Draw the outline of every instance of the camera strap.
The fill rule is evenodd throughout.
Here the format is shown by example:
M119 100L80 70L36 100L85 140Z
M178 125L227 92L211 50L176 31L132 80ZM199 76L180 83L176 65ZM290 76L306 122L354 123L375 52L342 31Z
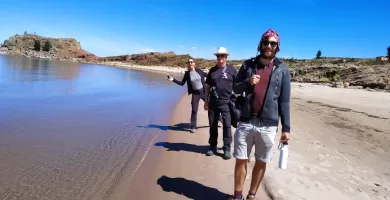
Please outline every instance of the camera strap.
M223 69L221 74L216 82L215 86L217 86L218 82L219 83L223 76L226 71L227 66L226 65Z

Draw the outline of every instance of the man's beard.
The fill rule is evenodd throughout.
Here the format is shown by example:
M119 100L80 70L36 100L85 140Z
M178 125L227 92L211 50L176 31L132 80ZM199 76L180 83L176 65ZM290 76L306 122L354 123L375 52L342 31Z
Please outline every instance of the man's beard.
M260 51L260 57L264 58L265 59L272 59L276 57L276 51L269 50L271 51L271 55L268 56L268 54L267 56L262 48Z

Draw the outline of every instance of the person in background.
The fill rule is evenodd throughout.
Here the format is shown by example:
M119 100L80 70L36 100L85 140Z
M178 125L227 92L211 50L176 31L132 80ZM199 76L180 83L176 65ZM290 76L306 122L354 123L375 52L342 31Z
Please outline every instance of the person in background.
M287 65L275 57L280 48L280 39L278 33L269 28L262 36L257 50L261 53L253 59L246 60L242 65L237 75L236 82L233 87L233 91L238 94L245 94L245 100L242 106L240 120L234 136L234 151L233 155L236 159L234 185L234 195L230 200L243 200L243 188L247 172L247 161L254 144L255 147L255 157L256 161L252 173L252 178L249 192L246 199L251 200L255 199L255 195L264 176L266 168L266 163L270 161L271 153L278 127L280 116L282 128L280 142L286 142L289 140L290 126L290 95L291 91L290 78L290 73Z
M209 124L210 125L209 134L210 134L209 139L210 150L205 155L211 156L217 153L218 125L218 119L220 115L222 116L223 132L223 143L224 159L231 159L231 152L232 135L231 130L231 117L230 110L228 104L230 100L233 93L232 88L237 74L237 70L234 66L227 65L226 61L229 54L226 48L220 47L216 53L214 54L217 58L217 65L211 68L206 79L205 100L204 109L208 110Z
M196 131L197 127L197 117L199 101L201 100L205 101L205 78L208 74L196 66L195 68L195 63L193 59L189 59L188 62L188 69L184 74L183 78L180 82L171 76L168 76L168 80L169 80L177 84L183 86L187 81L188 95L192 94L191 105L192 105L191 118L190 128L190 132L193 133Z

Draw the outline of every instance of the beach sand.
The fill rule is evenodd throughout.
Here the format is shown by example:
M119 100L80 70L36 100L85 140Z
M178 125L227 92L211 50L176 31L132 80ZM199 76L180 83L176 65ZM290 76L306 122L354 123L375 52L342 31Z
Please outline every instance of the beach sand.
M290 151L287 169L282 170L278 168L279 151L277 147L280 131L276 137L271 161L268 165L263 184L256 197L260 199L315 200L342 199L390 199L390 141L390 93L380 91L376 92L358 89L332 88L328 86L304 83L292 83L291 112L292 132L289 147ZM203 102L200 103L198 116L200 129L193 135L182 128L187 126L190 118L190 96L185 95L178 104L165 134L159 136L152 145L148 154L133 177L128 178L118 186L113 199L122 199L133 196L139 199L222 199L233 192L234 159L226 161L217 156L208 157L204 155L208 148L208 133L207 112L203 110ZM250 179L250 174L254 160L252 155L249 165L248 174L244 190L245 195L249 189ZM181 73L180 69L161 67L153 69L160 72L169 73ZM222 128L220 128L219 147L222 143ZM141 70L149 67L135 67ZM233 134L236 129L232 128Z
M292 128L292 136L289 146L289 152L288 169L282 170L277 167L279 152L277 146L280 133L276 137L272 160L268 166L264 181L264 188L260 188L257 198L262 199L319 199L344 199L390 199L390 157L388 153L390 149L390 93L352 89L336 88L311 84L304 84L292 83L292 108L291 112ZM233 193L234 158L227 161L217 156L209 157L205 156L208 144L207 113L201 108L199 112L199 128L195 135L174 126L189 121L190 111L190 98L185 95L176 108L166 137L161 137L157 139L149 154L129 184L126 195L134 195L139 199L223 199L225 195ZM248 174L244 192L248 191L250 174ZM252 156L250 166L254 164ZM218 141L221 146L221 136ZM265 194L270 193L270 198Z
M224 199L233 192L233 180L234 159L226 160L219 156L206 156L205 154L208 149L208 122L207 113L203 108L203 102L200 103L198 125L198 129L196 133L190 133L187 128L191 110L190 104L191 100L190 96L185 95L178 104L175 110L166 134L156 139L146 158L136 173L132 180L118 187L118 192L114 192L115 196L114 199L121 199L126 196L141 199L168 199L172 200L187 199L195 199L199 200L212 199ZM258 196L264 199L270 199L266 194L263 188ZM222 147L222 128L220 128L220 134L218 146ZM245 188L245 194L249 189L248 183ZM233 134L235 130L233 127Z
M108 62L102 62L98 64L109 66L112 66L122 68L124 68L136 70L150 71L168 74L184 74L184 72L188 69L185 67L178 67L160 66L146 66L134 65L122 62L119 62L112 61Z
M292 139L289 146L290 151L288 169L284 170L277 169L278 149L274 148L273 155L274 159L268 169L265 181L265 185L275 199L314 199L318 200L327 199L341 199L345 200L352 199L390 199L390 93L382 92L372 92L364 90L336 88L310 84L303 84L293 83L292 94Z

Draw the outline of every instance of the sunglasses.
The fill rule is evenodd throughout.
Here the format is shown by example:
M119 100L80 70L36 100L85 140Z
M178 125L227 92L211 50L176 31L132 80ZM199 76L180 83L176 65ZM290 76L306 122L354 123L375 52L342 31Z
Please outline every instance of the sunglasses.
M189 64L193 63L193 61L188 61Z
M262 41L262 45L267 46L268 46L270 43L272 48L273 47L277 46L278 43L274 41Z
M217 54L216 57L219 58L219 57L224 58L226 56L223 54Z

